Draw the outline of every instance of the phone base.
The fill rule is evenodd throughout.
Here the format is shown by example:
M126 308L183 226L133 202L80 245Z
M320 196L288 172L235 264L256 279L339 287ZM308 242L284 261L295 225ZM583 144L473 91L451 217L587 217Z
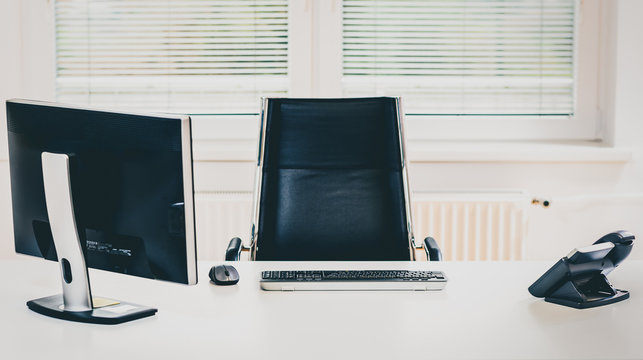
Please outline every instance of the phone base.
M571 307L579 309L583 309L596 307L610 304L622 301L628 299L630 295L629 291L615 289L616 294L597 299L593 299L582 302L572 300L557 298L549 297L545 298L545 301L557 304Z
M591 308L610 304L624 300L629 299L629 292L627 291L613 288L604 275L600 273L596 274L591 273L584 276L577 277L565 282L555 291L544 299L548 302L568 306L579 309Z

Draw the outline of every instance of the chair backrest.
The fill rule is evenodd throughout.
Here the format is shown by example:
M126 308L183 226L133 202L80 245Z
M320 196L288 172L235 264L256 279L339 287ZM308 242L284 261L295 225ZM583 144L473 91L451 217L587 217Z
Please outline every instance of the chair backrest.
M258 172L254 221L252 258L256 260L298 260L302 261L351 260L412 260L407 201L408 193L403 155L403 138L400 133L399 98L319 99L280 99L264 99L258 162Z

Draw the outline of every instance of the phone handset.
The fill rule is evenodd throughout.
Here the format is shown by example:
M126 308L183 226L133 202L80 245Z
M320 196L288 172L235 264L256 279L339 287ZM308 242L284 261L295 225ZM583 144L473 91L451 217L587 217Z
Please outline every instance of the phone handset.
M608 234L602 237L593 244L598 244L608 242L612 242L615 246L606 257L608 259L612 261L615 268L629 255L632 250L633 245L634 235L628 231L620 230Z

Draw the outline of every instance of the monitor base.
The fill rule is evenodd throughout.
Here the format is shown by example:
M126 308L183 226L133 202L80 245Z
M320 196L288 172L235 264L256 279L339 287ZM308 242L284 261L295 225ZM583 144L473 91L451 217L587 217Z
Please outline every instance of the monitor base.
M28 308L40 314L51 317L70 321L99 324L118 324L146 317L155 315L157 309L130 303L122 302L117 302L106 306L96 307L88 311L64 311L63 298L61 294L28 301L27 304Z

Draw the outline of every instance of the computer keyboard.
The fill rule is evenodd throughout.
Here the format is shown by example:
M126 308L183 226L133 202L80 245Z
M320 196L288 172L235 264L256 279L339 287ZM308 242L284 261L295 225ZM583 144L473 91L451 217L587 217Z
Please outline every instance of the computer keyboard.
M284 271L262 271L260 285L263 290L290 291L335 290L441 290L445 287L447 280L443 272L437 271L384 270L291 270Z

